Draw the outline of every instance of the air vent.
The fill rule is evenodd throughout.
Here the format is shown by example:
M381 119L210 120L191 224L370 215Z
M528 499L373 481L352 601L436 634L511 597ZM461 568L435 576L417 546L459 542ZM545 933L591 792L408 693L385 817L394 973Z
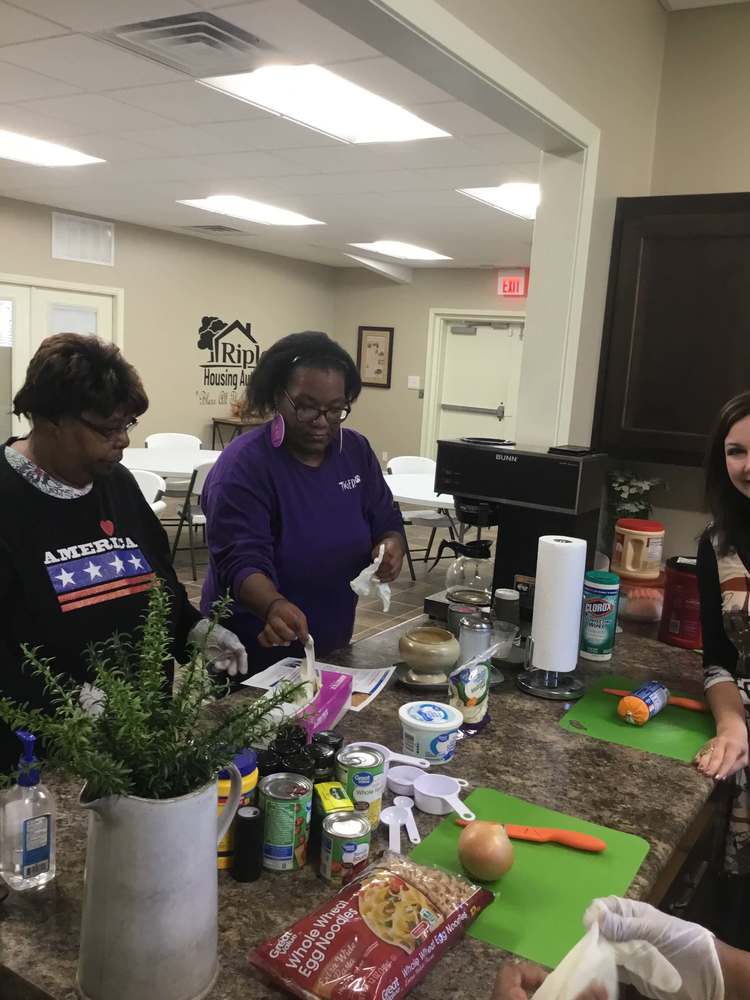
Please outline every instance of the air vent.
M196 78L250 71L278 56L277 49L256 36L208 12L195 13L131 23L99 33L98 37Z
M184 230L211 233L240 233L243 231L236 228L220 225L195 225L182 227Z

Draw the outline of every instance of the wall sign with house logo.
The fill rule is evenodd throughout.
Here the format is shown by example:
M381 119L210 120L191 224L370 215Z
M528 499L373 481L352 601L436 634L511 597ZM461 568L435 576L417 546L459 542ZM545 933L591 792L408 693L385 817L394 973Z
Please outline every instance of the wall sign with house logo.
M217 316L203 316L199 327L197 347L205 353L200 363L201 375L196 395L200 405L214 406L240 402L243 397L253 370L257 365L260 353L260 346L251 331L251 323L238 320L227 322Z

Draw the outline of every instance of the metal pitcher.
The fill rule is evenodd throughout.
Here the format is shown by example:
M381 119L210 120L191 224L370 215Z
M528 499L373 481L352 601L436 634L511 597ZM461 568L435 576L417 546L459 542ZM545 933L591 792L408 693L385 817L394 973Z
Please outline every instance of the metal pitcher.
M79 805L90 811L79 960L77 980L79 991L86 1000L198 1000L210 991L217 975L217 925L218 895L216 848L231 824L241 797L241 777L236 767L230 764L230 795L221 816L217 816L217 786L213 782L190 794L176 798L158 800L116 795L86 803L84 786Z

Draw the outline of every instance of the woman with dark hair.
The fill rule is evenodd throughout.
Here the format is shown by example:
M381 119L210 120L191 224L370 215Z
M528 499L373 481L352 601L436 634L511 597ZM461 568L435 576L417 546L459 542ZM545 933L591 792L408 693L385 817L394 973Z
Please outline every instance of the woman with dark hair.
M251 411L275 416L270 422L235 439L222 454L209 475L203 495L210 555L209 571L203 589L202 606L206 608L227 590L234 597L234 614L229 623L247 647L251 671L258 671L281 657L277 647L293 645L289 655L300 655L308 635L313 634L317 651L324 655L350 642L357 599L348 584L385 547L378 578L392 582L400 573L404 550L402 521L371 448L364 436L342 426L362 388L357 368L348 353L324 333L308 331L284 337L263 354L247 389Z
M732 399L723 407L710 440L706 463L706 497L713 519L699 542L697 565L700 593L706 697L716 721L717 735L697 756L699 771L720 781L736 774L736 798L733 806L726 852L726 870L733 874L750 874L750 791L748 777L748 713L750 709L750 473L750 392L745 392Z
M14 398L14 414L29 418L33 427L27 437L10 439L0 450L0 603L0 694L44 708L50 703L38 680L22 669L22 644L38 647L41 656L54 659L53 669L83 682L89 680L84 653L90 643L107 639L114 632L133 633L142 623L148 602L148 592L157 578L171 595L171 655L184 660L187 642L203 640L208 624L191 604L171 565L167 536L130 473L119 463L130 431L149 404L139 376L115 346L89 336L62 334L45 339L30 362L25 382ZM217 669L246 670L245 652L236 637L221 627L211 632L206 645ZM0 722L0 770L8 770L19 758L19 742L5 725Z

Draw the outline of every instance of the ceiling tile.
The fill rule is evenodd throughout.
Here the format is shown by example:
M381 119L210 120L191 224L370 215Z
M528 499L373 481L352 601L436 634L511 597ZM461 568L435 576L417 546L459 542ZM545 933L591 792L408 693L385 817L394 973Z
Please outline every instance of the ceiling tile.
M158 155L152 147L134 141L126 134L97 133L81 137L77 142L77 146L83 152L110 161L127 161L140 159L153 158Z
M0 102L9 102L30 100L40 98L62 96L76 93L78 88L6 62L0 61ZM13 47L6 49L0 49L0 52L10 51Z
M122 134L127 140L150 148L152 156L167 154L174 157L181 157L211 153L215 151L215 144L204 129L183 125L174 126L157 129L145 129L129 131Z
M2 30L0 37L0 42L2 46L65 34L67 29L61 25L0 1L0 23Z
M166 127L174 123L147 111L130 107L105 96L93 94L78 94L74 96L31 101L27 105L31 111L66 121L90 126L94 130L129 130Z
M66 122L33 112L28 107L24 102L18 105L0 104L0 128L18 132L38 138L54 141L92 133L96 130L92 125L81 123L77 124Z
M182 79L181 74L123 50L113 45L78 34L74 34L1 48L0 55L4 61L30 69L43 66L46 74L78 87L93 90L104 90L136 85L168 82Z
M76 31L92 32L142 20L164 17L195 10L189 0L13 0L16 5L36 14L50 18Z
M267 116L267 112L190 80L182 82L152 86L144 86L108 91L108 96L129 105L151 111L184 124L193 124L248 120Z
M479 112L457 101L443 101L411 105L409 110L438 127L445 130L458 137L464 136L503 133L508 131L506 128Z
M284 159L304 169L289 170L288 173L327 172L337 173L355 171L365 169L387 169L389 165L387 160L366 145L360 145L337 143L337 147L310 149L288 149L281 151Z
M414 171L385 170L383 171L363 171L352 173L336 173L301 175L276 178L275 182L279 190L292 193L326 193L351 192L358 193L381 192L418 189L420 183L420 172Z
M451 100L450 95L388 57L379 56L377 58L359 59L351 62L329 63L328 68L349 80L379 95L411 109L412 103L445 102ZM426 120L431 120L424 109Z
M275 156L261 152L226 153L226 155L217 153L167 161L161 159L151 161L155 166L170 163L175 171L174 176L193 177L211 181L212 193L218 193L215 182L223 182L218 186L223 188L225 179L237 177L273 177L279 175L294 173L297 168ZM194 197L204 197L200 193ZM162 169L161 176L165 176Z
M298 59L323 64L334 61L364 58L379 54L374 49L295 0L259 0L255 3L224 7L217 11L219 16L241 27Z
M452 138L436 138L412 142L394 143L368 144L367 148L377 151L377 155L393 168L422 168L461 165L476 165L488 162L489 154L463 140Z
M212 136L220 147L227 151L235 151L261 149L272 150L283 150L295 148L339 147L341 143L337 140L316 131L273 115L247 122L218 123L204 126L204 131Z

